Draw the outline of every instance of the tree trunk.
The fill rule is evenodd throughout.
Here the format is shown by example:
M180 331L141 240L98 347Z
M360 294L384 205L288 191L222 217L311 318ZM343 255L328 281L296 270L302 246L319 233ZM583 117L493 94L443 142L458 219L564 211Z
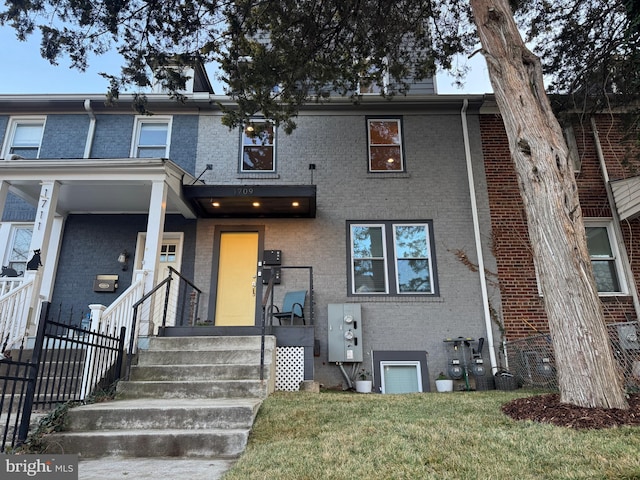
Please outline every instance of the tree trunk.
M572 166L569 161L568 150L558 122L553 113L544 89L540 60L524 45L507 0L470 0L497 103L503 119L527 217L529 234L555 354L561 401L583 407L628 408L618 368L613 355L605 325L603 310L598 296L587 247L584 225Z

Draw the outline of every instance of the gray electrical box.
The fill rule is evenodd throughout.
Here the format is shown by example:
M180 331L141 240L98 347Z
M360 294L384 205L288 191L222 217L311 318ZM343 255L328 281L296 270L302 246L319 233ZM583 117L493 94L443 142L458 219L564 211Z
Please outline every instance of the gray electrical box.
M361 305L350 303L348 304L328 304L328 362L363 362Z

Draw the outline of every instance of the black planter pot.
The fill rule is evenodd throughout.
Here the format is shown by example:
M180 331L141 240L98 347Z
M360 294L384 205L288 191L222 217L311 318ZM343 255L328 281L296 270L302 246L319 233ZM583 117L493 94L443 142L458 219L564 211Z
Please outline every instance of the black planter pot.
M516 378L512 374L503 372L501 373L497 373L494 378L495 386L496 390L508 391L515 390L519 387Z

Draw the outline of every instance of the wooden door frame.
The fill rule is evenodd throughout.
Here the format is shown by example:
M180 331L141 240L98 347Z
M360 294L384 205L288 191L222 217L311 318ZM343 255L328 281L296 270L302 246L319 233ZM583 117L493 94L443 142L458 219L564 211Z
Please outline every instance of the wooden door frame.
M260 326L261 316L262 283L260 274L264 247L264 237L265 229L264 225L222 225L215 228L212 249L213 247L213 253L211 273L211 291L209 297L208 316L211 320L215 319L217 298L217 281L220 259L220 238L223 233L235 233L250 232L258 234L258 246L256 271L258 275L256 279L256 297L254 317L254 325L248 328ZM241 327L216 327L219 328L243 328Z

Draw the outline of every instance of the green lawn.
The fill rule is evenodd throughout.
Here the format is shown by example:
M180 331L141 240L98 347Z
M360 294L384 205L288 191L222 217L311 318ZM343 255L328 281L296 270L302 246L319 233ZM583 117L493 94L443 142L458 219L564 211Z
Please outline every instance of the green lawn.
M500 406L513 398L533 394L522 391L510 392L490 391L396 395L366 395L347 392L297 393L276 393L264 401L257 418L245 453L223 479L228 480L266 479L274 480L416 479L640 479L640 429L627 427L614 429L581 431L530 422L517 422L502 414Z

